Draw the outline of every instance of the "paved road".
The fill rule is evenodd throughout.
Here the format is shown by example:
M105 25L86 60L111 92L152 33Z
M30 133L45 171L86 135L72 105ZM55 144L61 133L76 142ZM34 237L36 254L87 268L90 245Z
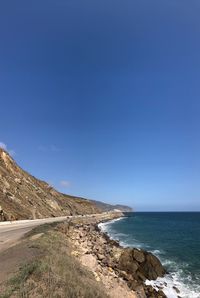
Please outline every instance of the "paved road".
M30 220L25 220L10 222L4 222L0 223L0 252L1 252L16 243L23 235L31 230L35 227L45 223L59 222L64 221L70 218L80 217L78 216L67 216L63 217L58 217L42 219Z
M4 222L0 222L0 252L10 247L15 244L18 240L35 227L46 223L61 222L69 219L81 217L82 218L94 217L103 219L107 219L109 213L122 213L118 211L111 211L109 212L105 212L98 214L79 215L69 216L58 217L41 219L31 220L22 220L10 222L11 221Z

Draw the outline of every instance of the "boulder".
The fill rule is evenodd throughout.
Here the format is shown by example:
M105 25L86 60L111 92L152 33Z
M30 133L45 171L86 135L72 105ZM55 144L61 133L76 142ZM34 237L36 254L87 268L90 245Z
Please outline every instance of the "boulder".
M146 252L145 260L141 265L139 269L139 271L147 278L145 279L153 280L157 279L159 277L163 277L166 272L166 271L157 257L152 254L153 253Z
M139 267L139 265L133 258L132 253L132 249L128 248L123 250L119 259L119 269L127 272L128 273L135 274Z
M100 261L104 259L105 258L103 254L97 254L97 256Z
M97 261L95 257L90 254L85 255L81 256L80 261L81 259L81 263L85 266L89 267L92 271L96 270L97 266Z
M162 265L158 258L151 253L141 250L141 251L137 249L136 249L127 248L123 249L119 258L118 264L118 268L132 275L135 279L139 281L144 281L145 279L154 280L158 278L156 277L162 277L166 272L166 271Z

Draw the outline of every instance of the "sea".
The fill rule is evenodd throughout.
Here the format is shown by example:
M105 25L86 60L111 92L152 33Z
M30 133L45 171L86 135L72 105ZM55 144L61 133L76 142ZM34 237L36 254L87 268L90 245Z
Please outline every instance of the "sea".
M200 298L200 212L135 212L133 213L127 213L125 217L108 222L99 224L100 228L105 232L113 239L119 241L122 246L127 247L135 247L140 249L144 249L151 252L157 256L166 268L168 272L165 277L159 278L155 281L146 281L146 284L151 284L156 290L160 285L167 297L172 298L182 297L183 298ZM178 294L174 286L181 292Z

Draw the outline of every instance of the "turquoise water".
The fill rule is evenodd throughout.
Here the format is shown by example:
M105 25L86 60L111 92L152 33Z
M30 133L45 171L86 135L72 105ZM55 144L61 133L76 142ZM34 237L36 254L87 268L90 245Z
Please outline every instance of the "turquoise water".
M158 256L169 272L165 279L160 279L157 284L167 281L168 283L168 289L165 290L169 297L177 297L176 293L169 287L175 284L181 292L179 295L185 298L200 298L200 212L194 213L173 213L167 212L165 213L131 213L128 217L102 225L102 229L107 232L114 239L119 240L123 246L131 246L145 249L152 252Z

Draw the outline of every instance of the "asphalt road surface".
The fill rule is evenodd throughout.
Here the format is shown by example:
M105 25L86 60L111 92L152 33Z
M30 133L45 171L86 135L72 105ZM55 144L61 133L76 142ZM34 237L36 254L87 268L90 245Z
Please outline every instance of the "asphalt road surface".
M25 220L17 221L9 222L11 221L5 222L1 222L0 225L0 252L10 247L16 243L20 238L35 227L46 223L61 222L66 220L70 218L81 217L79 216L67 216L63 217L58 217L41 219L31 220Z

